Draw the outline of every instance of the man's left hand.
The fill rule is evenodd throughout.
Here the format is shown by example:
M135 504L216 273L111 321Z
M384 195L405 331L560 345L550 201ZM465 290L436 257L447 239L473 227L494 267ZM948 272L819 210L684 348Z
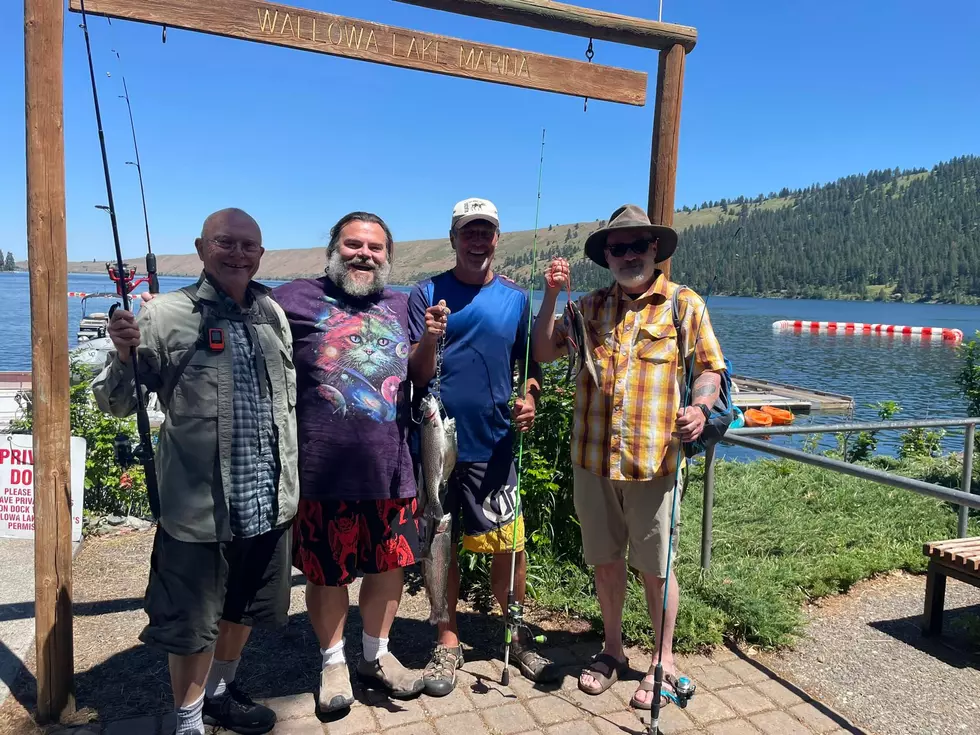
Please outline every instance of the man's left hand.
M532 394L528 393L522 398L516 398L513 410L513 418L517 426L518 431L523 432L527 432L532 426L534 421L536 408L535 400Z
M675 423L676 428L679 435L683 442L688 443L695 441L701 434L704 428L705 422L705 417L701 409L695 406L690 406L683 410L678 412Z

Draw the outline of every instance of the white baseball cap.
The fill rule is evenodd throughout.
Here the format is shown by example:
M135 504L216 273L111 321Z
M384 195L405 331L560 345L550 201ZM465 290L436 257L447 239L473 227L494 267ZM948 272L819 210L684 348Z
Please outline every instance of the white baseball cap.
M499 228L498 212L494 204L488 200L479 198L468 198L457 203L453 208L451 227L454 230L474 220L485 220L492 223L495 227Z

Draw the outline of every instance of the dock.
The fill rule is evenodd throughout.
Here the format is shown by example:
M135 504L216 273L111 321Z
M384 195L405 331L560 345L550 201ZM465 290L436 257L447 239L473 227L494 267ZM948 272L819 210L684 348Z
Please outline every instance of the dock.
M795 413L817 413L848 414L852 412L854 407L854 399L849 396L811 389L755 378L732 374L733 399L736 406L743 411L749 408L759 408L765 405L791 410Z
M21 407L18 401L19 394L23 391L30 391L32 383L32 376L30 371L16 371L12 372L0 372L0 432L6 431L11 422L20 415Z

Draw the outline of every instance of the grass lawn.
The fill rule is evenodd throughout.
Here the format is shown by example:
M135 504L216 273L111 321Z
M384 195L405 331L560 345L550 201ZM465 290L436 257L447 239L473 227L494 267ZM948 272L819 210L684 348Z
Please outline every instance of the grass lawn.
M681 590L675 649L687 653L729 637L765 648L789 645L802 630L801 603L809 599L845 591L857 581L891 570L924 571L923 542L956 536L956 509L926 496L782 460L762 460L750 463L718 462L716 466L713 555L710 573L703 576L699 565L701 536L702 482L700 462L692 471L683 505L677 572ZM531 558L536 603L587 618L601 632L601 617L590 573L582 570L578 559L559 561ZM624 633L632 643L650 645L652 635L642 588L631 572L624 619ZM960 468L955 458L903 464L892 469L895 473L957 488ZM978 534L977 521L971 519L971 534Z

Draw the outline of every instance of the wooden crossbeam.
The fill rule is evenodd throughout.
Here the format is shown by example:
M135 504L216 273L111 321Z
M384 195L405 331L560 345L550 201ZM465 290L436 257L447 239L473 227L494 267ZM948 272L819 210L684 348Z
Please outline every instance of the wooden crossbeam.
M86 13L160 25L437 73L619 103L641 106L646 102L647 74L639 72L436 35L309 10L252 0L85 0ZM80 0L70 0L70 10L80 11Z
M404 3L444 11L612 42L662 50L679 43L687 52L693 49L697 41L697 30L692 27L666 23L601 11L549 0L397 0Z

